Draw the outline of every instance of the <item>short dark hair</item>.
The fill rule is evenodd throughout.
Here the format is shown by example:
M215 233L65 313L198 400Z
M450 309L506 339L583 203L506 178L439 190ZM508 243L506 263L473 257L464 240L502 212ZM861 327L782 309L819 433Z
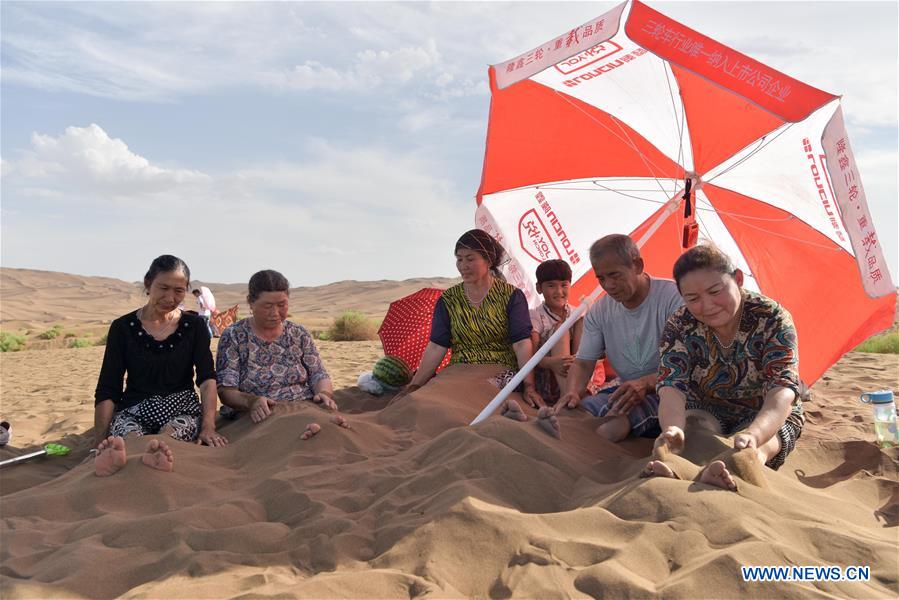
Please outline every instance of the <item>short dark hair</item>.
M190 270L183 260L175 256L166 254L159 256L153 260L149 268L144 277L143 283L145 290L148 290L157 276L162 273L167 273L181 271L189 283L190 279Z
M571 282L572 278L572 271L570 265L565 261L561 259L550 259L539 264L536 270L537 285L547 281L567 281Z
M639 249L633 239L627 235L621 234L611 234L601 238L593 243L590 249L589 254L591 264L595 264L599 257L608 253L613 253L625 265L630 265L641 258Z
M289 282L280 272L273 270L263 270L254 274L250 279L248 286L248 297L250 302L256 301L263 292L286 292L289 296Z
M460 249L467 249L476 252L485 258L490 265L490 269L494 276L502 277L499 271L500 264L502 264L505 256L505 251L501 244L485 231L480 229L473 229L464 233L457 241L455 246L454 253L458 253Z
M679 289L682 278L691 272L703 269L707 269L716 272L733 276L737 270L728 256L714 245L708 244L702 244L693 247L681 255L676 261L673 268L673 277Z

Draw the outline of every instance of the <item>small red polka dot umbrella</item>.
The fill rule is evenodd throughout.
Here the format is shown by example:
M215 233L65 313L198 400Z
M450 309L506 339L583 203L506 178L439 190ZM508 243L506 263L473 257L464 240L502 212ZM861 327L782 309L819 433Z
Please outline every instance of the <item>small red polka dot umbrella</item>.
M432 318L435 305L444 290L436 288L424 288L412 294L392 302L378 332L385 354L402 358L413 371L417 369L429 340ZM437 371L448 365L451 352L449 351Z

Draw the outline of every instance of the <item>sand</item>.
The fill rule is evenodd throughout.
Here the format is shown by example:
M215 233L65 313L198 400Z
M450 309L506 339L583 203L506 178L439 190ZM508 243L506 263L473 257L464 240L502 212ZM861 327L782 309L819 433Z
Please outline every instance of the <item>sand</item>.
M420 391L393 404L347 386L352 375L378 355L372 343L322 344L322 353L341 387L335 396L352 429L331 425L326 412L306 403L283 407L274 418L256 426L245 418L219 425L232 444L222 450L173 442L176 471L162 474L140 465L140 454L151 437L128 440L129 463L116 475L101 480L82 460L89 445L90 393L101 354L95 348L17 353L3 358L3 414L14 422L15 447L0 450L2 458L18 454L25 442L61 440L76 449L71 457L42 459L1 471L2 597L177 598L288 597L623 597L661 595L668 597L895 597L897 591L898 451L877 449L871 442L870 408L855 403L856 391L887 385L899 367L896 357L850 355L828 373L828 388L809 405L809 426L783 470L769 473L767 489L743 483L735 494L684 481L636 479L650 449L648 440L632 440L616 446L597 439L593 420L580 411L561 416L562 440L551 438L532 422L520 423L497 416L474 428L465 425L491 397L490 367L451 367ZM740 565L870 565L870 582L750 583L741 581ZM323 428L312 440L300 441L300 432L313 421Z
M899 449L880 450L872 442L871 408L856 401L859 392L897 385L899 357L849 353L812 389L807 425L795 451L780 472L767 471L765 488L738 479L739 492L732 493L685 481L636 478L651 449L648 439L609 444L594 435L595 420L579 410L561 415L562 440L549 436L531 420L523 424L497 415L473 428L466 425L497 391L487 381L494 367L449 367L427 386L400 401L368 395L353 387L356 377L381 355L378 342L317 343L338 389L335 397L352 429L330 423L330 414L308 403L281 406L274 417L256 426L244 418L218 425L232 443L221 450L170 441L176 459L173 473L156 472L139 463L150 436L127 440L128 464L111 478L97 478L85 457L91 438L93 391L104 348L52 349L2 354L0 416L13 423L13 442L0 450L0 460L58 440L74 448L70 457L40 459L0 471L0 595L4 598L389 598L430 597L553 598L557 597L782 598L816 597L895 598L899 593ZM756 583L741 581L740 565L869 565L870 582ZM322 431L305 442L299 435L314 421Z

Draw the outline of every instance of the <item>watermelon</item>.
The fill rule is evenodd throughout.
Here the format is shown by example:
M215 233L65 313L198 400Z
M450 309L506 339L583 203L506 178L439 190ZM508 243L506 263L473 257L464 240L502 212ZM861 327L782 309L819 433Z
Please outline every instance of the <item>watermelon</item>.
M401 358L394 356L385 356L377 361L374 366L372 374L378 381L389 386L396 387L400 387L409 383L412 377L412 373L409 367Z

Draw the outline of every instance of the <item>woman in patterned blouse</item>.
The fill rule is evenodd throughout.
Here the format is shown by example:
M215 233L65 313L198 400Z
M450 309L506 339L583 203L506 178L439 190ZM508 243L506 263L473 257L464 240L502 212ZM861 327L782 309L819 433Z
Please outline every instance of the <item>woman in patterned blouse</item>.
M451 364L499 364L516 371L530 359L533 353L531 338L532 327L526 299L521 290L504 281L498 270L504 255L503 247L484 230L474 229L462 234L455 247L456 265L463 281L445 291L435 306L430 339L417 370L411 382L398 397L420 388L432 377L445 356L448 349L452 348ZM533 371L525 378L523 397L533 407L544 403L536 390Z
M336 410L331 380L322 363L311 336L304 327L286 320L289 308L289 283L283 275L274 270L264 270L253 275L249 281L247 298L252 316L227 328L223 333L218 346L216 365L218 392L223 404L233 410L249 412L252 421L257 424L269 417L276 403L304 400L320 403L332 410Z
M686 415L693 413L700 424L719 435L733 436L734 449L756 449L761 462L773 469L780 467L800 436L804 420L799 389L797 336L790 314L780 304L760 294L742 289L743 273L734 267L728 257L714 247L702 245L692 248L681 256L674 265L674 278L686 304L669 318L660 343L660 368L657 388L660 398L659 420L663 432L655 446L667 446L667 452L679 453L684 448ZM728 489L735 489L735 482L722 460L715 460L700 473L700 481ZM645 475L675 476L670 467L659 459L647 464Z

